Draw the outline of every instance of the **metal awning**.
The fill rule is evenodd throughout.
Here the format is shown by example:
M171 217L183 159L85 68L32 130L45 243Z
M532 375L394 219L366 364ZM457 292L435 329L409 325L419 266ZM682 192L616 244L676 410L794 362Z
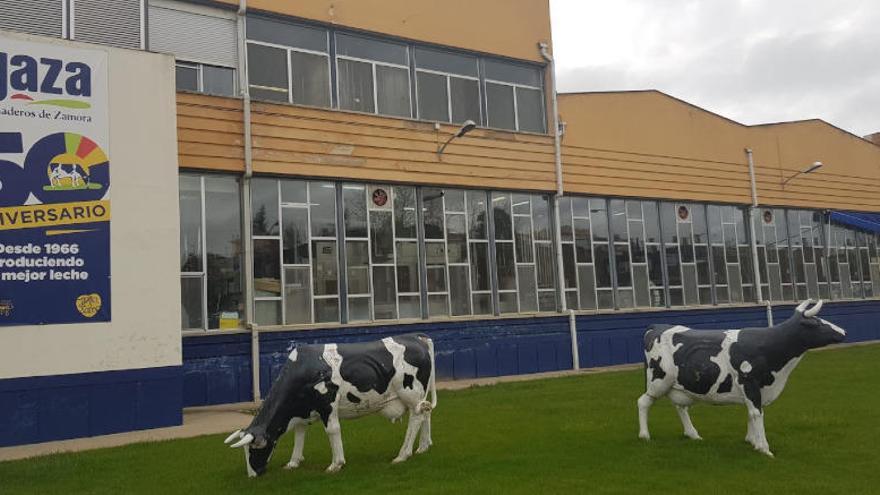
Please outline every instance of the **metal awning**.
M880 213L865 213L838 211L832 211L830 215L831 221L843 224L871 232L880 233Z

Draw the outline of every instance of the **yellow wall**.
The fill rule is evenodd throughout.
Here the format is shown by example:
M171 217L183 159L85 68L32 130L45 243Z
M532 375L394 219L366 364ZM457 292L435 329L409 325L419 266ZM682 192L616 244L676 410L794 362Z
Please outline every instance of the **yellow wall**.
M763 126L744 126L656 91L560 94L560 112L567 125L563 146L565 188L567 192L745 203L751 202L745 147L754 149L759 199L761 204L880 211L880 148L819 120ZM798 177L783 189L781 185L783 179L819 160L825 167L810 175Z
M540 41L550 42L549 0L310 0L248 0L248 10L261 10L411 39L543 63L535 44ZM238 0L218 0L222 3L238 5Z

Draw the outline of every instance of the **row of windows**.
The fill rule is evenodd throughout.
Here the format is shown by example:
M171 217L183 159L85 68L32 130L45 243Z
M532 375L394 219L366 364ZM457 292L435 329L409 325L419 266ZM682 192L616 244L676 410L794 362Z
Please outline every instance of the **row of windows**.
M243 312L241 242L252 242L255 323L263 326L415 319L554 311L558 309L551 201L547 194L267 178L255 178L251 184L253 239L242 241L239 181L228 176L183 174L180 178L182 304L184 329L218 328L224 318L238 319ZM560 202L564 293L570 309L594 310L752 303L757 299L746 210L737 206L593 197L564 197ZM880 260L878 236L829 223L825 214L806 210L759 209L754 218L764 297L776 302L809 298L842 299L880 296Z
M349 110L399 117L443 122L460 123L470 120L487 127L545 133L542 69L536 67L441 50L253 16L247 18L247 44L249 93L257 99ZM178 89L224 95L234 94L231 69L201 64L182 62L177 65Z

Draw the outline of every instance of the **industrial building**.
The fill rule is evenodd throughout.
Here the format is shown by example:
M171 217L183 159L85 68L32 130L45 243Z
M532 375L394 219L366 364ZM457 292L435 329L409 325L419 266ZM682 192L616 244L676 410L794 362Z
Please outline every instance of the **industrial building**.
M797 300L825 298L824 316L848 331L848 341L880 340L880 254L880 145L818 120L747 126L657 91L555 94L548 1L276 0L0 0L0 76L9 88L0 107L0 181L18 185L19 168L46 182L31 195L12 187L0 188L0 246L0 261L26 259L14 246L52 244L61 237L80 236L107 260L98 288L57 284L50 290L11 277L0 282L0 447L180 424L183 407L254 401L266 393L295 343L368 340L405 332L426 332L436 341L438 376L448 380L640 362L643 330L654 321L710 328L760 326L789 317ZM73 83L57 90L70 100L57 132L80 133L106 152L102 162L85 157L81 143L48 154L28 153L29 138L11 138L23 126L39 134L26 108L45 108L51 62L31 82L24 56L39 61L43 48L71 57L93 57L91 94ZM3 217L53 204L52 192L82 194L93 185L105 188L86 198L107 208L107 214L60 235L48 225L3 227ZM107 128L64 127L100 117L105 102ZM110 239L102 245L87 231L100 220ZM113 185L99 173L109 160ZM63 60L64 74L85 77Z

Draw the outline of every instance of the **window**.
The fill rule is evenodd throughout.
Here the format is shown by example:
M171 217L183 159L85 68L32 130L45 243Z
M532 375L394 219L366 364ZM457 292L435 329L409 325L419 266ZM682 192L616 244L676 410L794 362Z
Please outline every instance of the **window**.
M420 119L457 123L472 120L477 123L481 122L479 81L477 59L471 56L450 53L418 47L415 51L417 92L418 96L418 115Z
M178 90L204 93L222 96L233 96L235 92L235 70L231 68L179 61L176 64L176 86Z
M247 19L248 39L248 69L250 92L253 98L323 107L329 107L331 103L328 31L324 29L282 22L249 15Z
M202 176L185 174L179 177L180 210L181 214L180 233L182 329L216 329L226 325L239 326L243 310L241 270L241 218L239 184L237 178L207 175Z
M524 65L488 59L484 61L488 116L488 126L496 128L543 133L546 129L545 124L541 71L540 69Z
M338 81L339 107L343 109L403 117L411 117L409 68L408 63L408 47L404 45L346 34L336 33L336 60L338 72Z

